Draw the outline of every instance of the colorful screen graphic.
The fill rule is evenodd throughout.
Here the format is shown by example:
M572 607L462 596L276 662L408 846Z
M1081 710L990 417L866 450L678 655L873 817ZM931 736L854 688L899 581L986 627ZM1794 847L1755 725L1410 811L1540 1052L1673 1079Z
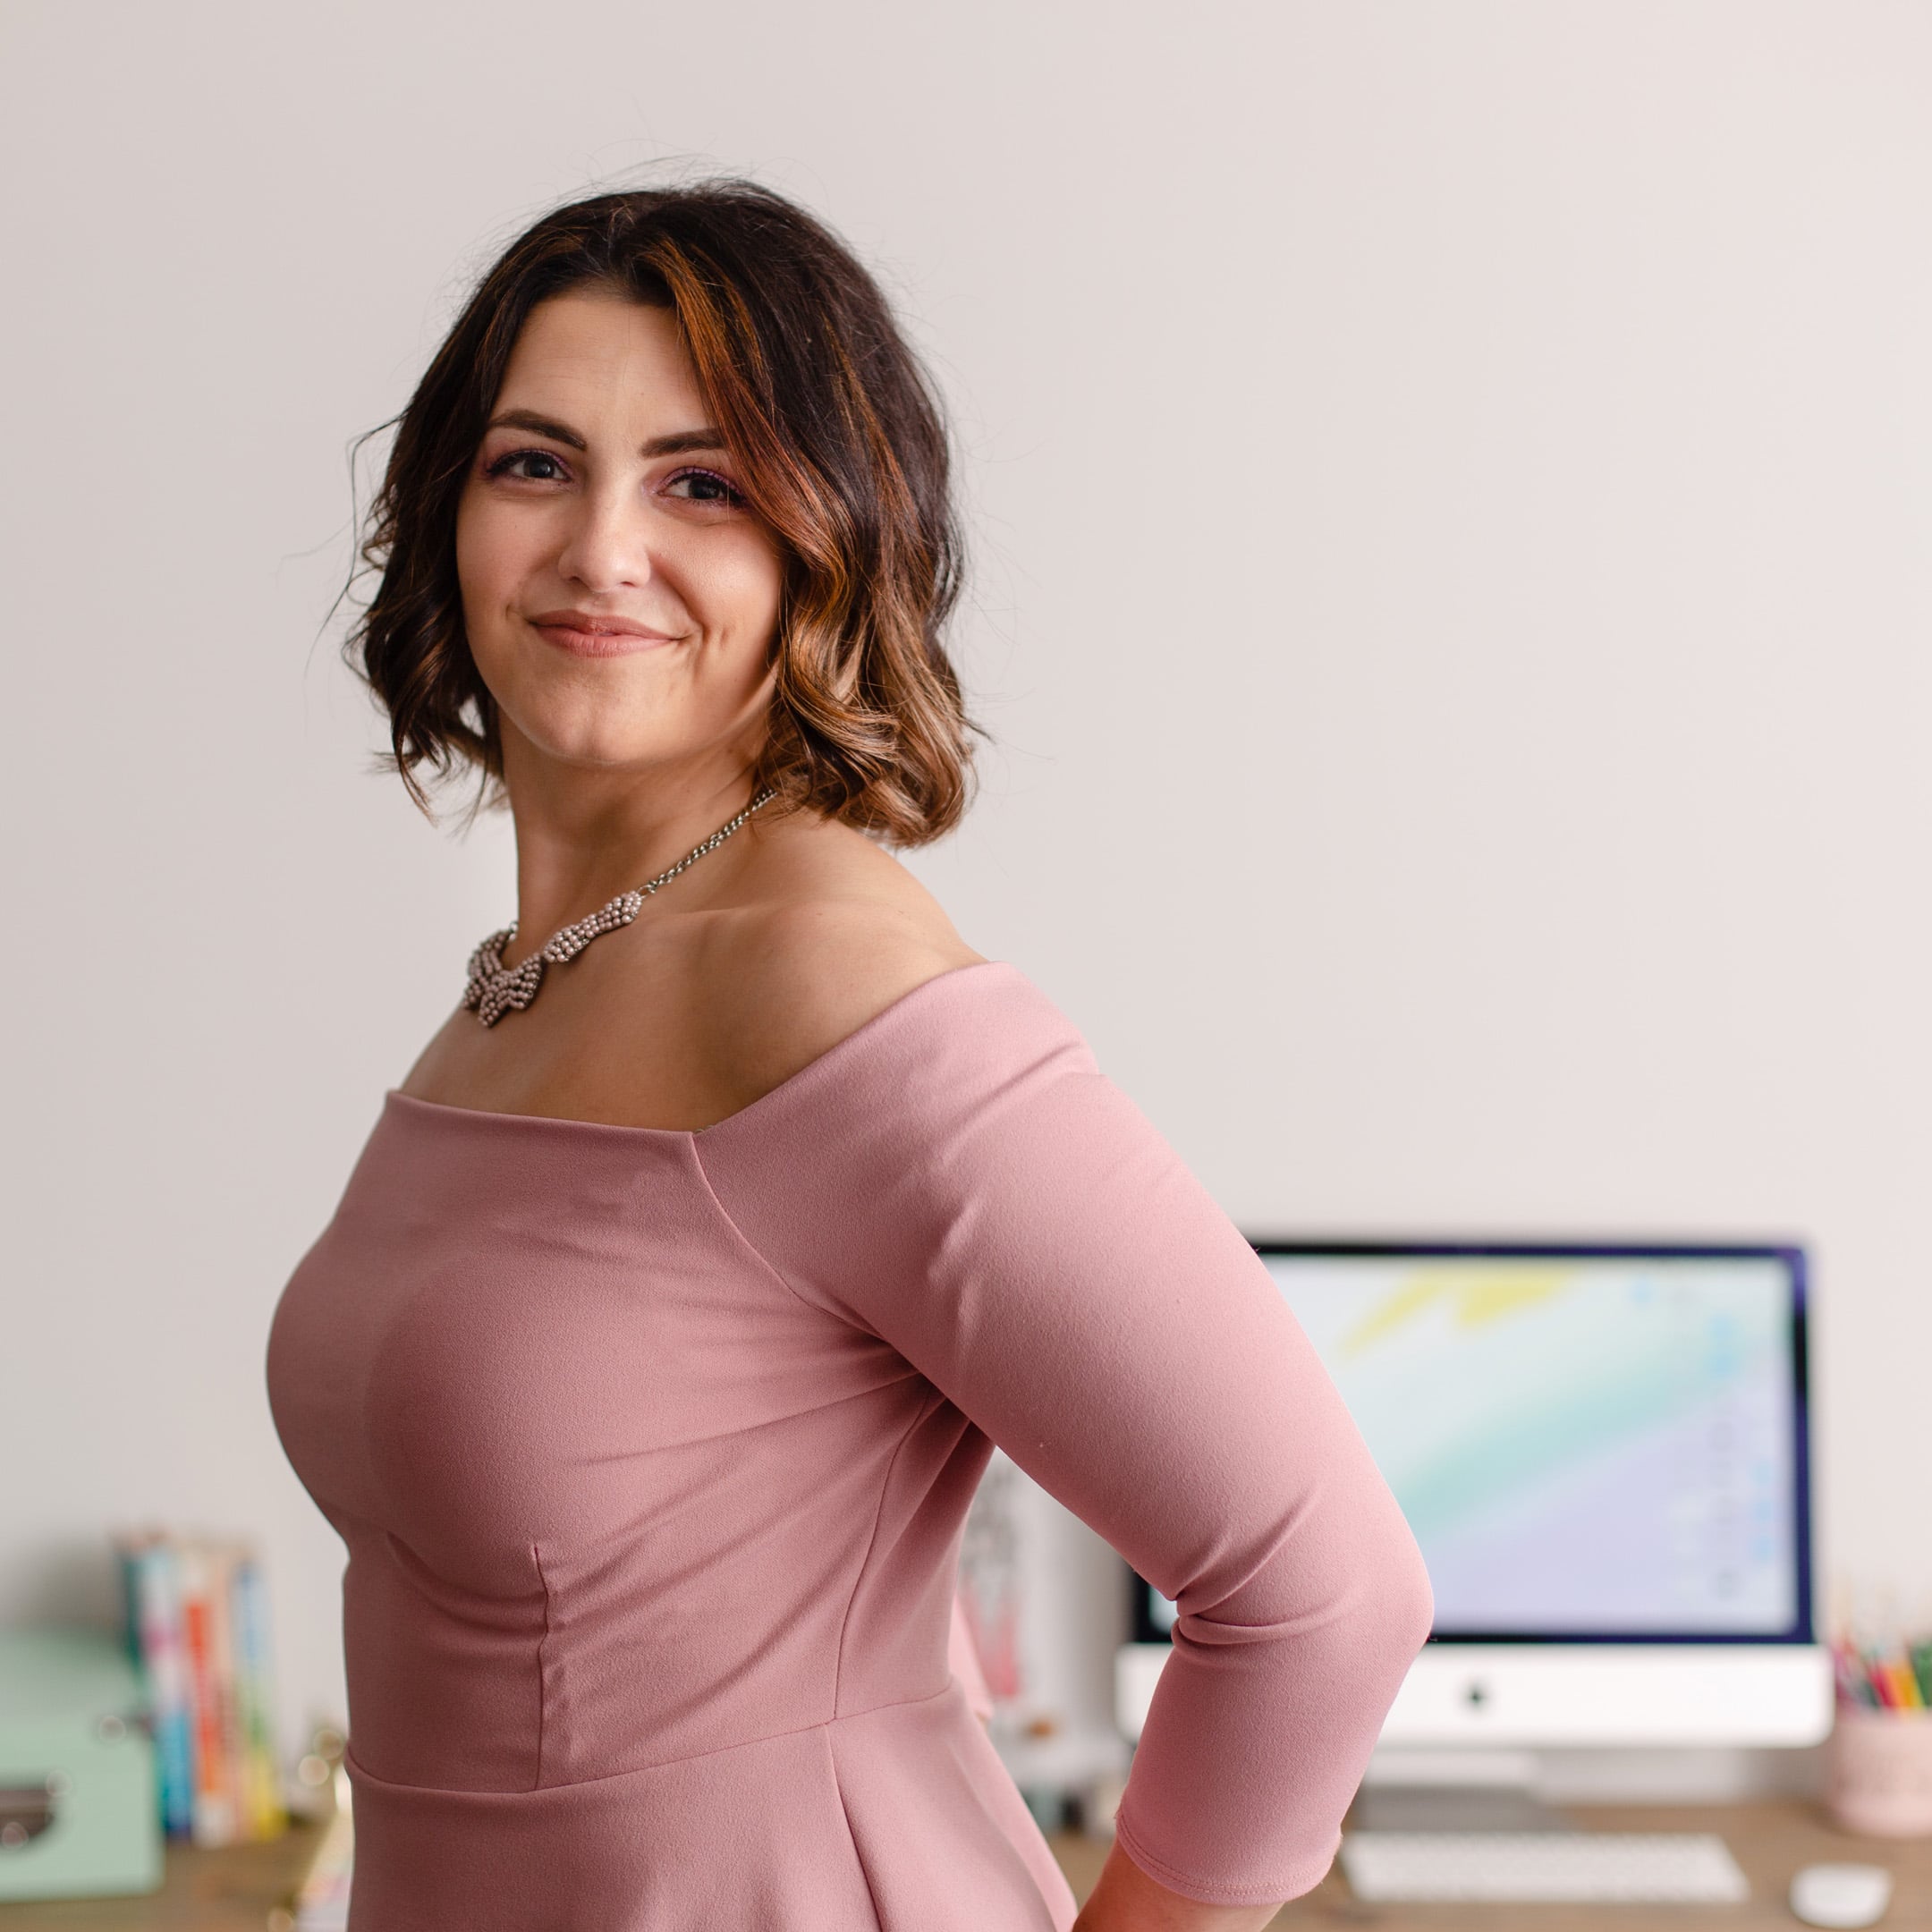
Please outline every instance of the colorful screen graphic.
M1800 1584L1793 1505L1796 1438L1791 1284L1776 1258L1589 1258L1267 1255L1263 1258L1325 1361L1416 1534L1435 1585L1437 1635L1778 1636L1797 1624Z

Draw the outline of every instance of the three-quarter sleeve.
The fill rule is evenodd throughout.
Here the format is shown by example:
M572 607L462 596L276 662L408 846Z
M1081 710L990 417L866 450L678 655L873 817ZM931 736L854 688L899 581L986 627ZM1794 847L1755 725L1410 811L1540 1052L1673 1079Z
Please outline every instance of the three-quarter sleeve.
M1126 1854L1170 1889L1206 1902L1253 1903L1299 1896L1322 1878L1384 1716L1430 1626L1431 1596L1416 1544L1326 1371L1256 1253L1146 1118L1101 1072L1074 1028L1021 973L996 962L930 981L755 1107L698 1138L716 1193L741 1232L799 1294L877 1335L1178 1606L1172 1656L1157 1686L1115 1823Z

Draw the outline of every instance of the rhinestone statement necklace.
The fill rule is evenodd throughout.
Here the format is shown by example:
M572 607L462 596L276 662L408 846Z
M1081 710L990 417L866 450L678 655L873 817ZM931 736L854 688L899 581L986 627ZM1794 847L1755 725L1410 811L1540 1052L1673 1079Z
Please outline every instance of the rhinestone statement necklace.
M515 922L481 941L470 956L462 1007L475 1011L483 1026L493 1027L507 1011L526 1009L537 995L547 964L568 962L601 935L630 924L642 907L644 901L732 835L754 813L777 795L767 788L735 816L674 865L639 887L618 894L598 910L558 930L544 945L513 970L504 968L501 954L517 933Z

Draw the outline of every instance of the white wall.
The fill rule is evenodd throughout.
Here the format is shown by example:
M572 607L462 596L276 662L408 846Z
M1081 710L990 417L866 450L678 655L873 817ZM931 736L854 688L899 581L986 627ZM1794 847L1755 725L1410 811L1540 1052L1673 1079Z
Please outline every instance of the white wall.
M5 427L5 1130L0 1618L107 1612L105 1530L146 1516L255 1531L268 1551L288 1723L339 1702L336 1543L287 1469L268 1420L261 1356L275 1295L329 1213L380 1099L454 998L468 947L511 909L504 828L453 843L363 766L377 729L319 625L347 559L346 441L400 406L471 271L538 208L668 155L751 170L829 215L897 290L957 405L983 567L962 655L998 747L968 827L917 863L979 950L1019 962L1057 1000L1238 1220L1259 1229L1799 1233L1818 1254L1822 1459L1833 1571L1932 1592L1923 1383L1932 1352L1932 947L1927 648L1932 502L1932 11L1879 0L1328 0L1300 4L611 5L76 6L13 0L0 28Z

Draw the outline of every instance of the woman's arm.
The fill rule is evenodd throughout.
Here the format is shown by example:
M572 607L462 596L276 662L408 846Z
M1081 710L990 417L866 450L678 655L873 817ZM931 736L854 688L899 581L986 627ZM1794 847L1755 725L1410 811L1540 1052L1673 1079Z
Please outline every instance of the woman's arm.
M1385 1712L1430 1627L1429 1585L1412 1537L1326 1370L1258 1257L1146 1119L1102 1075L1066 1019L1013 968L984 964L932 980L744 1116L699 1137L699 1150L725 1212L795 1292L880 1338L1176 1606L1173 1650L1157 1686L1115 1821L1118 1852L1086 1927L1111 1932L1254 1926L1322 1879Z
M1098 1881L1075 1921L1072 1932L1259 1932L1275 1918L1280 1903L1233 1906L1206 1903L1172 1891L1141 1871L1116 1842L1110 1849Z

